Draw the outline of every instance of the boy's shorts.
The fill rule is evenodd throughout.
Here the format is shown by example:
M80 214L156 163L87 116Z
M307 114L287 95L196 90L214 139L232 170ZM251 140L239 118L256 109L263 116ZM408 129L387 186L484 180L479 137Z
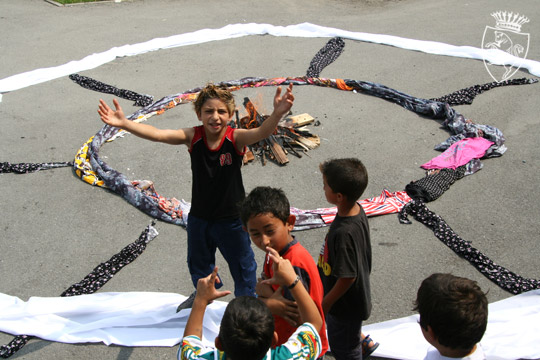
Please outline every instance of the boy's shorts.
M362 360L362 346L361 331L362 321L348 318L338 318L328 313L325 318L327 327L327 332L330 350L337 360Z

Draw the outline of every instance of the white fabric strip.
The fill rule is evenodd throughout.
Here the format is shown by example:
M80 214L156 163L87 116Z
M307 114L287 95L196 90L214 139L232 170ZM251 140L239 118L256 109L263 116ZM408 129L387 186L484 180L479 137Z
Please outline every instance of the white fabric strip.
M21 334L33 335L46 340L70 343L100 342L127 346L174 346L180 342L190 310L183 310L177 314L175 309L186 297L178 294L168 293L136 292L116 293L106 292L80 296L47 298L32 297L26 303L18 298L0 293L0 331L16 335ZM487 330L481 342L488 359L536 359L540 357L540 289L512 297L489 305L489 318ZM389 358L412 360L423 360L429 346L422 336L418 323L418 315L363 326L363 332L381 344L374 355ZM211 347L219 331L219 327L227 302L214 301L207 309L204 319L203 340Z
M489 50L468 46L456 46L439 42L418 40L389 35L354 32L307 23L285 26L277 26L266 24L248 23L250 24L231 24L218 29L204 29L193 32L162 38L157 38L146 42L113 48L107 51L90 55L80 60L67 63L59 66L39 69L15 75L0 80L0 94L12 91L82 71L92 69L111 61L118 57L133 56L157 50L197 44L252 35L266 35L296 37L340 37L348 39L388 45L405 49L419 51L431 54L450 56L475 59L484 59L494 64L501 65L505 64L528 69L531 74L540 76L540 62L516 57L500 50Z
M167 293L137 292L127 292L121 293L105 292L79 296L46 298L42 297L32 297L26 302L14 297L0 293L0 331L16 335L32 335L43 339L67 343L102 342L107 345L114 344L129 346L173 346L180 342L191 309L183 310L176 314L177 306L187 298L179 294ZM208 307L204 320L203 341L207 341L209 346L213 345L227 302L215 301Z

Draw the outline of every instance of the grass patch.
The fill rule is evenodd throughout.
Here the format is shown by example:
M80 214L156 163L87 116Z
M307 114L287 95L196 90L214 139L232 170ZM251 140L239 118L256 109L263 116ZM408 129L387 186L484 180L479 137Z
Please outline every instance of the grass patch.
M83 3L92 2L96 2L107 1L105 0L54 0L57 2L64 5L68 4Z

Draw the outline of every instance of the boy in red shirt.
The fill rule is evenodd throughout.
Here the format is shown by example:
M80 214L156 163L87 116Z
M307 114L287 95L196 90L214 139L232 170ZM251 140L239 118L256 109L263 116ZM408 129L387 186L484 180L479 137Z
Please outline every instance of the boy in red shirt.
M328 350L328 343L322 308L323 288L314 259L306 249L291 234L296 218L290 214L290 203L282 190L269 187L257 187L251 191L240 207L240 216L245 228L254 244L264 252L269 247L277 251L281 257L290 261L296 273L318 308L323 320L323 325L319 333L321 338L322 347L321 356ZM283 344L294 332L299 324L299 318L296 304L288 289L275 285L270 286L262 282L273 277L273 262L267 253L265 260L261 280L257 283L256 290L258 297L267 305L274 316L275 322L275 330L278 335L277 345Z

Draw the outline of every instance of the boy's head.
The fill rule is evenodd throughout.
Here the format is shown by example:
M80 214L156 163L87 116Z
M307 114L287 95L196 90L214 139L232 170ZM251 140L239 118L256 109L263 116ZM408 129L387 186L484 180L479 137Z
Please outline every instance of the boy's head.
M200 92L193 104L195 111L200 118L201 115L202 107L207 100L212 99L218 99L224 103L228 110L230 116L232 116L234 112L235 108L235 103L234 98L232 94L228 89L223 87L219 87L213 84L207 84Z
M449 274L436 273L430 276L423 281L418 291L414 310L418 311L420 316L420 325L425 338L440 351L439 344L449 349L462 350L465 355L481 340L487 327L488 311L488 302L486 296L475 281Z
M242 296L236 298L229 303L224 313L221 323L218 338L216 338L216 347L220 350L225 352L227 356L234 360L243 359L262 359L275 340L274 331L274 319L268 307L261 301L255 298L247 296Z
M344 196L347 202L351 203L357 201L363 193L368 183L368 174L366 169L362 162L355 158L344 158L340 159L332 159L320 164L320 169L323 175L324 187L326 198L329 203L336 204L338 194Z
M290 207L288 199L282 190L269 187L255 187L249 194L240 206L240 216L244 226L250 237L256 246L265 251L267 246L271 247L279 252L292 240L290 233L294 226L295 220L295 216L290 214Z

